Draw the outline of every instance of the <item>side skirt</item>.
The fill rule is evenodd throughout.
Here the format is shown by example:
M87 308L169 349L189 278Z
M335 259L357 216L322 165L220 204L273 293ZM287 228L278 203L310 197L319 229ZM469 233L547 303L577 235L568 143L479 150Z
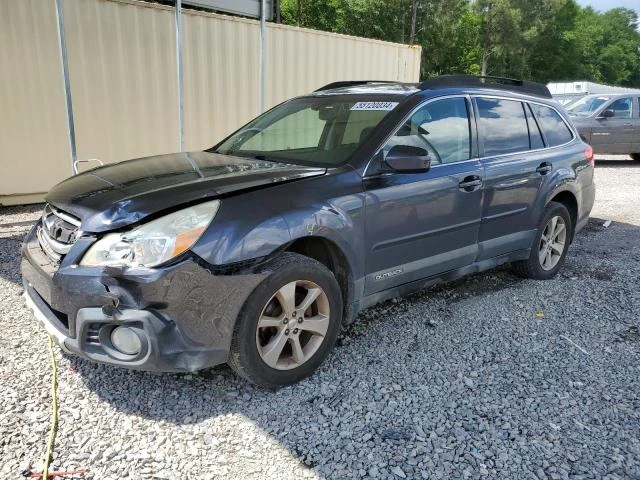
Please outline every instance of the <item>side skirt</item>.
M523 249L511 253L476 262L464 267L447 271L437 275L400 285L393 288L362 297L354 306L354 312L358 312L376 304L397 297L402 297L433 286L442 283L450 282L471 274L482 272L496 267L505 263L527 259L530 255L531 249Z

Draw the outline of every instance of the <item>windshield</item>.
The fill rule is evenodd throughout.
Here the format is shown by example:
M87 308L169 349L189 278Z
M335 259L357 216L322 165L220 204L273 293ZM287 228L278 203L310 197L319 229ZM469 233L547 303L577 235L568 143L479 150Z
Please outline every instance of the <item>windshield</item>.
M570 115L581 116L589 116L595 112L602 104L609 100L609 98L600 96L591 97L587 96L589 97L584 97L578 100L573 103L566 105L565 107Z
M335 166L345 162L352 153L365 141L380 122L400 102L388 101L362 101L356 98L334 97L309 97L291 100L269 111L257 118L225 140L215 151L224 154L326 167Z

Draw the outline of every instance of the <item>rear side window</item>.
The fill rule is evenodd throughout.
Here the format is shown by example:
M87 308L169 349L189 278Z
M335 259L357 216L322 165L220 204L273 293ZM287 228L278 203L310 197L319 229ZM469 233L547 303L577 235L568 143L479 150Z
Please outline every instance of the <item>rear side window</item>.
M570 129L560 115L552 108L536 104L531 104L531 107L536 117L544 135L548 146L551 147L561 145L570 141L574 137Z
M479 115L479 122L480 134L484 149L484 156L492 156L526 151L530 150L529 131L522 103L514 100L494 99L480 97L476 99Z

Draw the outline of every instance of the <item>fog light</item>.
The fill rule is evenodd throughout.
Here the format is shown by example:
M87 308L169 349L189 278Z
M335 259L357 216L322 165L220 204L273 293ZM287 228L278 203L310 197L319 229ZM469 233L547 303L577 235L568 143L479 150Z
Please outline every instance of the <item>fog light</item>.
M142 343L137 333L132 328L120 326L112 330L110 337L112 345L115 349L124 354L129 355L135 355L141 352Z

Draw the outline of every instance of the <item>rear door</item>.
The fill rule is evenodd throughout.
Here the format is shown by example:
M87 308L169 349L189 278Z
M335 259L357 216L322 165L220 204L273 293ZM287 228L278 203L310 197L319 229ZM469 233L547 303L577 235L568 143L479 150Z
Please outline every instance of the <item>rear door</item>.
M484 169L484 192L482 222L479 233L479 261L529 248L535 234L535 226L537 219L533 219L533 207L543 180L552 172L553 166L538 153L544 148L543 140L537 123L533 117L527 104L514 99L478 96L475 100L478 123L478 133L481 159Z
M634 97L629 97L617 98L609 101L605 106L601 107L592 130L591 144L596 154L626 154L631 153L634 140L634 117L637 117L637 108ZM604 116L604 112L609 110L613 112L613 116L608 118Z
M417 108L390 138L374 159L363 180L366 198L366 221L367 275L364 293L371 294L473 263L477 254L477 242L481 213L482 185L482 166L475 156L470 118L471 104L467 97L461 96L429 101ZM385 155L394 145L409 145L423 148L429 152L432 162L430 170L424 173L408 173L390 172L382 167Z

